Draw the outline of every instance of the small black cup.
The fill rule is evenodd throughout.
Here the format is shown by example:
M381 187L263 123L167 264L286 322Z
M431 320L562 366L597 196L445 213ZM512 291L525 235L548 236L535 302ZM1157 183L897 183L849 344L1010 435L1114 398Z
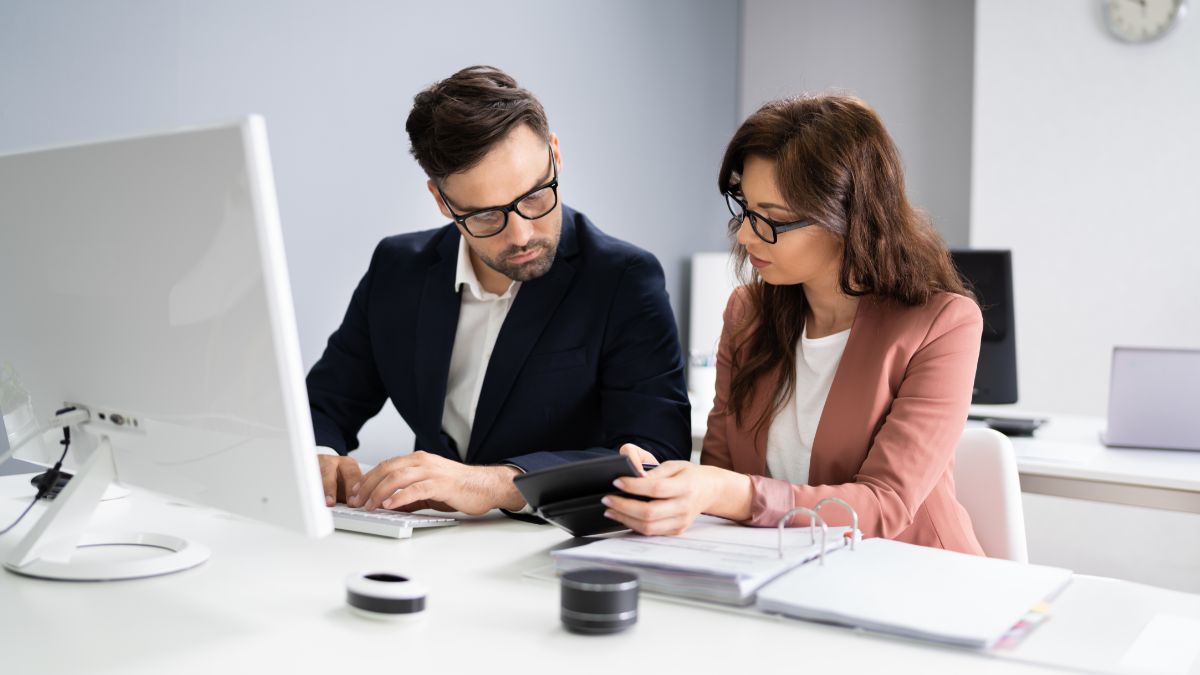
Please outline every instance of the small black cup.
M633 573L601 569L583 569L564 573L561 578L561 618L566 628L572 632L587 634L605 634L619 632L636 623L639 586L638 577Z

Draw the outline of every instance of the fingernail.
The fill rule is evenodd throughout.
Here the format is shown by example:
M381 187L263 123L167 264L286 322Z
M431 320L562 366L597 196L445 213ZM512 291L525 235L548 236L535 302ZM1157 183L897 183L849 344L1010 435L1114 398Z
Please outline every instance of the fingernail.
M357 493L360 483L355 482L355 484L351 486L351 492L353 493Z
M389 499L384 501L381 505L384 508L391 508L391 500Z
M359 501L357 496L351 496L347 501L348 504L352 506L357 506Z
M616 479L613 481L613 485L619 489L623 489L623 483L621 479Z
M362 508L369 511L373 508L373 500L369 499L368 499Z
M611 506L611 501L609 497L606 496L601 499L602 504L606 506Z
M333 506L334 504L334 499L330 496L326 495L325 500L326 505L329 506Z
M612 519L616 519L613 511L609 510L604 511L604 517Z

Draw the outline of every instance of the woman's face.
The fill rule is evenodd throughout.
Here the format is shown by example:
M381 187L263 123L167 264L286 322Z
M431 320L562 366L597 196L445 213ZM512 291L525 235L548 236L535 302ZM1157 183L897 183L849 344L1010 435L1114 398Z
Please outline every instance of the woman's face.
M771 244L756 236L746 216L737 232L737 243L746 248L751 262L766 283L777 285L807 284L820 279L836 281L840 269L843 246L841 238L819 225L814 225L778 234L776 243ZM750 155L745 159L740 188L750 209L777 222L786 223L799 220L802 216L788 207L776 181L776 162L761 156ZM769 228L768 224L760 222L760 229Z

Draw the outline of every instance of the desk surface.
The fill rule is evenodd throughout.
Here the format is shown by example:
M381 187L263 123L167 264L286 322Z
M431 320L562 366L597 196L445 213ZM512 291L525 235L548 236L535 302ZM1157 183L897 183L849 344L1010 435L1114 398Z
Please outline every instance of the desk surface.
M1046 669L1001 658L773 617L752 617L643 595L639 623L627 633L599 638L565 633L558 620L558 589L554 583L525 575L549 563L548 551L571 540L562 531L491 515L450 528L418 531L412 539L398 541L340 532L316 541L216 511L173 503L137 490L130 497L100 504L91 530L156 530L189 537L212 548L212 559L196 569L165 577L110 583L59 583L0 573L0 662L13 673L196 673L231 672L354 673L366 668L429 668L433 672L673 672L734 672L752 664L839 671L1040 672ZM1111 671L1150 617L1163 612L1200 619L1200 596L1123 582L1079 577L1055 603L1055 616L1022 644L1017 657ZM343 576L363 569L395 570L422 581L431 589L429 615L415 623L381 623L359 618L345 610ZM0 523L14 517L32 494L25 476L0 477ZM15 532L0 538L0 555L7 555L43 509L40 505Z
M1054 415L1031 437L1012 437L1020 473L1139 485L1168 489L1200 492L1200 452L1175 450L1112 448L1103 445L1099 437L1106 424L1103 417ZM1010 412L1002 412L989 408L978 408L979 413L1015 416Z

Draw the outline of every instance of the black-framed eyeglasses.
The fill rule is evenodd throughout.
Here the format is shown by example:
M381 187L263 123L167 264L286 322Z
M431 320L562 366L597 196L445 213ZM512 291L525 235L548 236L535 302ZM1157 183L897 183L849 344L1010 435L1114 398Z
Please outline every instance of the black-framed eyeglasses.
M489 207L472 211L462 215L455 213L441 187L437 186L439 194L456 223L460 224L468 234L476 238L485 238L495 236L504 230L508 222L508 214L513 211L526 220L533 220L543 217L552 211L558 204L557 188L558 184L557 166L553 154L553 148L549 148L549 153L552 172L552 179L547 183L536 187L506 205Z
M815 221L804 219L783 223L771 219L749 208L745 200L730 191L725 193L727 206L735 221L740 224L748 215L750 222L751 228L758 237L769 244L773 244L777 242L779 234L813 225Z

